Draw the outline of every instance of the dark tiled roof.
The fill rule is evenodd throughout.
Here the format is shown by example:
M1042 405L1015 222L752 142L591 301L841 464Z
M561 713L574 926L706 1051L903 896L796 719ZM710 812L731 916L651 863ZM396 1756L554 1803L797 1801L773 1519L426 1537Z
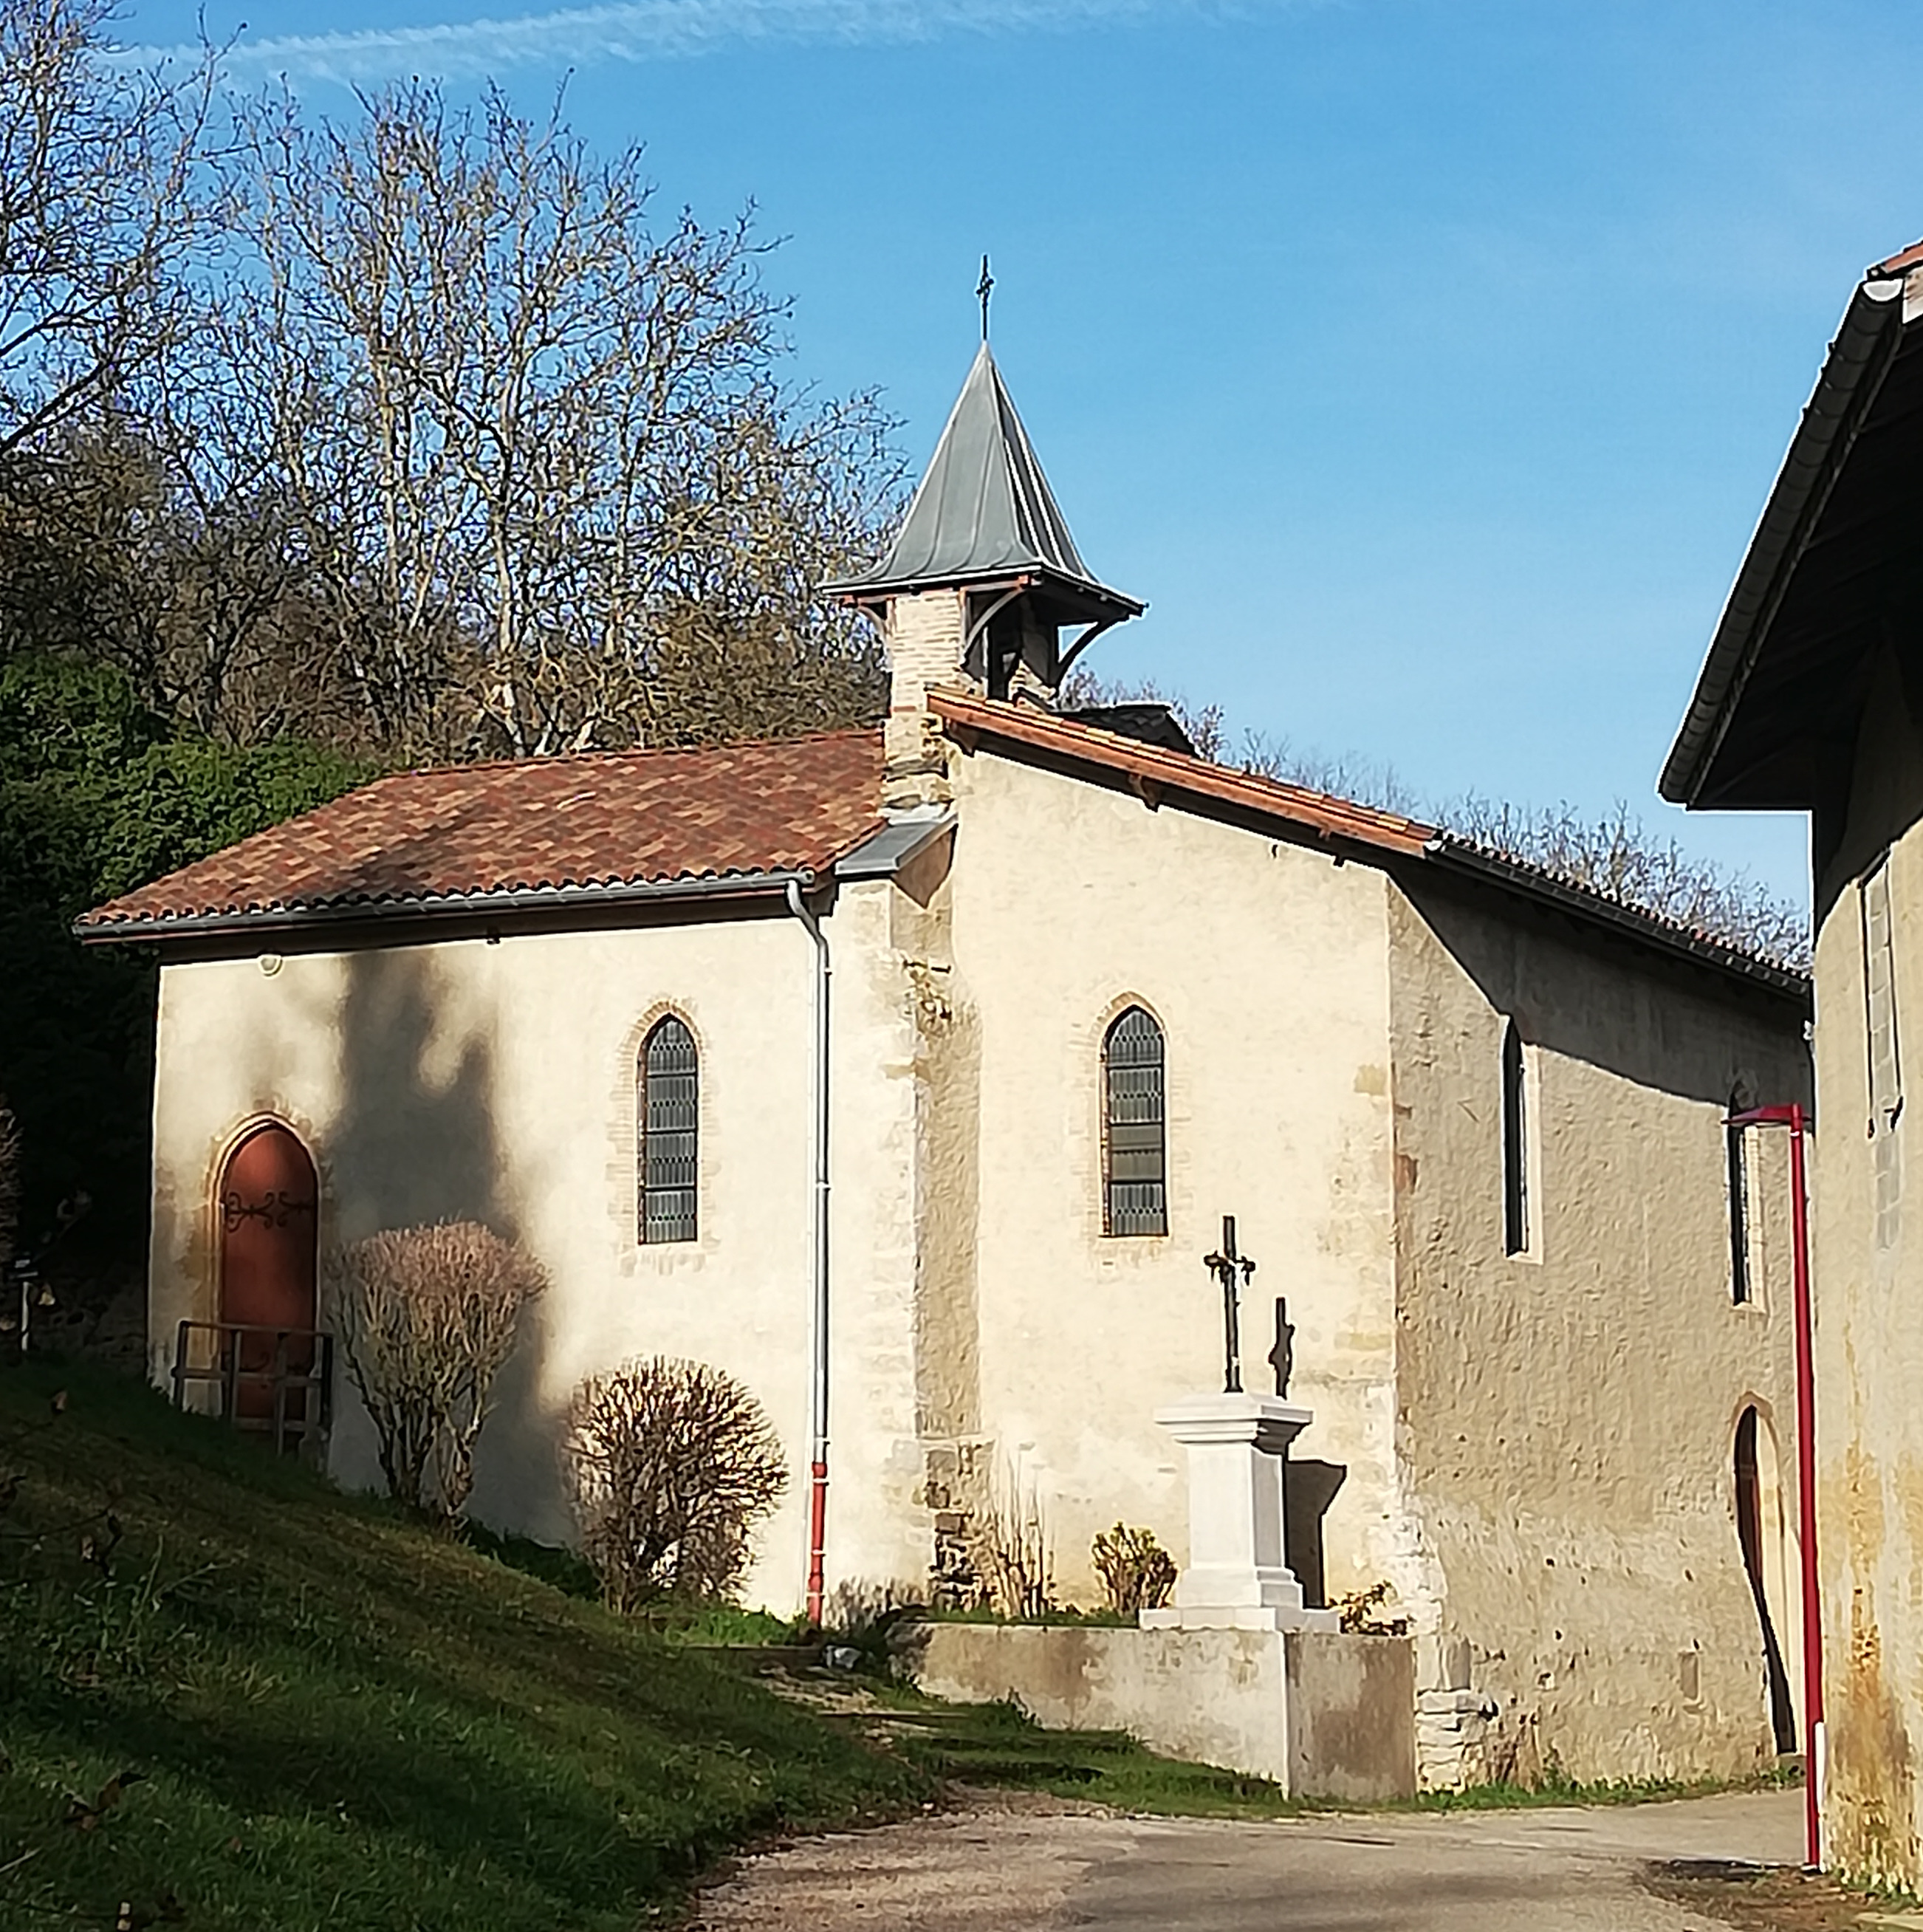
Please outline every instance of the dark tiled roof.
M408 772L377 781L304 815L263 832L90 912L77 923L83 938L157 937L182 922L493 903L521 895L752 878L759 874L826 871L836 857L880 826L880 733L856 730L700 750L590 754Z

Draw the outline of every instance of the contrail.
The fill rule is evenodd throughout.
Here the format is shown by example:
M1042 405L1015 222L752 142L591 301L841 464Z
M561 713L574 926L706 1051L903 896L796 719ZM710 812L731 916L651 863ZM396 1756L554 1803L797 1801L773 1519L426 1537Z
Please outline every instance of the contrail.
M520 66L568 64L596 59L638 62L694 56L734 45L828 41L852 45L915 42L958 32L986 34L1073 26L1156 14L1183 14L1224 18L1274 9L1291 0L616 0L616 4L572 8L536 14L236 42L223 57L228 71L353 85L407 74L450 80L482 77ZM142 62L194 59L199 48L129 49Z

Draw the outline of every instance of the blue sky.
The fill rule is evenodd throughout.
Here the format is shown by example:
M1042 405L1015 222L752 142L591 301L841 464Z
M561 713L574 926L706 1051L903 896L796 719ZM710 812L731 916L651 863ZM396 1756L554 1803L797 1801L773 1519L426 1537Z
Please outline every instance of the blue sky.
M796 370L832 389L882 385L914 463L924 461L974 350L979 255L993 254L996 352L1090 567L1151 608L1090 652L1095 669L1157 680L1297 746L1386 763L1420 794L1485 793L1600 812L1621 797L1697 849L1804 892L1800 820L1682 816L1656 802L1652 785L1744 546L1851 286L1864 266L1923 235L1923 182L1902 138L1901 106L1923 76L1923 10L1908 4L1509 0L651 0L548 11L508 0L397 0L312 10L208 0L217 38L245 21L237 73L285 71L319 112L348 111L344 83L413 72L496 78L532 112L568 74L568 116L598 146L644 142L663 201L718 222L752 196L766 235L787 236L768 275L795 298ZM135 4L119 30L157 46L192 37L193 5Z

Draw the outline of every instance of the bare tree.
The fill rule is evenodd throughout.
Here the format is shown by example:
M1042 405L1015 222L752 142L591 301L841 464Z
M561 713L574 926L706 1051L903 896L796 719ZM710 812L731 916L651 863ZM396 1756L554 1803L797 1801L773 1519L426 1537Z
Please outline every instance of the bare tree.
M105 404L178 339L191 318L183 271L208 234L212 207L200 165L215 68L211 56L177 82L117 59L109 34L114 0L0 0L0 458L11 454L54 428Z
M632 1360L581 1382L572 1400L566 1444L567 1466L585 1553L600 1576L610 1604L626 1612L661 1596L706 1600L729 1596L746 1566L750 1532L777 1504L788 1484L779 1442L760 1403L726 1372L698 1362L657 1357Z
M473 1446L488 1412L494 1380L512 1352L524 1308L545 1288L545 1274L530 1255L479 1224L464 1222L384 1232L349 1246L333 1258L330 1269L334 1312L350 1373L375 1426L382 1468L393 1495L408 1508L452 1518L460 1514L472 1489Z
M778 724L792 708L783 691L790 667L828 656L874 663L852 620L819 604L814 586L867 554L896 483L884 418L869 395L824 404L776 381L785 305L764 291L748 218L710 232L686 214L657 230L638 149L597 163L556 118L530 123L490 91L476 115L452 111L434 87L418 82L362 98L357 122L308 127L284 95L242 110L232 190L244 254L216 305L225 364L254 384L314 583L381 735L395 743L522 754L688 736L670 676L694 611L705 646L726 646L724 682L770 683ZM840 688L871 711L875 680L856 675Z
M1792 970L1808 971L1811 962L1808 918L1803 907L1775 895L1745 873L1729 870L1685 851L1675 840L1652 832L1622 800L1600 818L1588 818L1566 802L1550 808L1520 808L1470 794L1444 807L1438 816L1454 835L1485 850L1535 866L1614 902L1682 925L1696 933L1766 957Z

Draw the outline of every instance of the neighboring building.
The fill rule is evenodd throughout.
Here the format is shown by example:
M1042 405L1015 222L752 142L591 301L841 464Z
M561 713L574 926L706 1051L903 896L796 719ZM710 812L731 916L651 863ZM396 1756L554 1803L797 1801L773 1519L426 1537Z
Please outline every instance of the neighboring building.
M1393 814L1202 762L1154 706L1109 710L1102 728L1052 709L1066 666L1094 632L1140 609L1087 572L985 348L888 560L845 592L884 623L894 680L886 728L705 752L586 755L393 776L90 914L84 937L160 949L152 1307L152 1372L169 1374L178 1322L313 1311L315 1252L384 1226L476 1216L530 1244L554 1282L482 1447L477 1508L538 1536L565 1536L556 1420L580 1375L639 1351L722 1363L760 1396L787 1441L796 1478L752 1586L784 1607L804 1592L811 1420L818 925L830 958L828 1583L964 1588L973 1526L992 1502L1040 1510L1065 1599L1092 1600L1089 1540L1120 1518L1185 1547L1185 1472L1152 1412L1221 1376L1220 1300L1202 1260L1230 1213L1259 1266L1244 1313L1254 1386L1286 1297L1298 1396L1316 1412L1290 1474L1293 1561L1316 1599L1389 1580L1420 1637L1424 1774L1441 1782L1553 1758L1578 1777L1741 1772L1790 1740L1796 1685L1765 1656L1796 1654L1786 1499L1790 1372L1781 1148L1729 1143L1729 1103L1804 1092L1804 980ZM331 1460L346 1480L374 1477L366 1424L343 1397Z
M1815 926L1816 1144L1813 1208L1818 1522L1828 1727L1826 1861L1855 1875L1923 1889L1923 1304L1910 1298L1923 1280L1923 1168L1903 1100L1904 1060L1923 1000L1923 245L1871 269L1853 295L1743 563L1661 782L1664 796L1693 807L1808 811L1810 814Z

